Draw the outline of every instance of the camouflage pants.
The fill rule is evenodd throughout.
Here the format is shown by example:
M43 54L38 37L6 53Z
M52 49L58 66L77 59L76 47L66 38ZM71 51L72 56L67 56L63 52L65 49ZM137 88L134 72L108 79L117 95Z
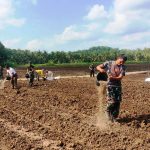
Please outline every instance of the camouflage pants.
M34 81L34 72L29 72L29 86L32 86Z
M109 114L110 119L114 119L118 117L120 108L120 103L122 99L121 94L122 96L122 90L121 86L108 86L107 89L107 111L106 109L108 116Z
M94 70L91 70L90 73L90 77L94 77L94 72L95 74Z
M38 82L40 79L40 75L36 72L35 71L34 76L37 80Z

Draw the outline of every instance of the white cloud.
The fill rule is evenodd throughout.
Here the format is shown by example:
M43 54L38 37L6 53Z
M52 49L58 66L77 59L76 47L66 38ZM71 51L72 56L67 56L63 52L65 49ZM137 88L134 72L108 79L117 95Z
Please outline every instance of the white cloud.
M97 28L98 30L99 24L97 23L91 23L84 26L88 29L86 30L92 31L96 30Z
M93 20L100 19L100 18L107 17L108 14L107 13L105 10L105 9L103 5L95 4L90 10L87 16L84 17L89 20Z
M115 0L114 3L114 7L112 12L110 13L112 14L110 19L111 19L104 30L105 32L114 34L127 33L137 32L141 32L150 28L150 12L148 8L150 5L150 1L148 0L120 0Z
M12 14L14 10L12 6L12 0L0 0L0 19L6 18L7 17Z
M92 41L93 45L109 46L111 47L123 49L124 48L130 49L134 49L141 48L150 47L150 41L149 43L150 35L150 31L148 32L135 33L126 35L113 36L113 38L112 38L109 36L97 39L98 40Z
M55 49L59 50L66 46L67 44L68 46L70 45L76 41L77 42L86 41L90 36L90 28L93 31L97 24L93 25L95 24L87 26L79 26L73 25L66 27L62 33L54 35L53 37L44 39L35 39L28 41L25 48L31 50L36 50L41 49L39 50L48 49ZM73 49L74 47L70 48ZM74 46L76 47L78 46Z
M42 48L43 47L44 47L43 41L38 39L34 39L30 41L28 41L26 48L26 49L33 50L38 50Z
M149 8L150 1L148 0L131 0L133 1L129 0L120 0L122 1L118 0L115 0L114 5L116 11L119 12L124 12L128 10L130 11L131 10L137 10L137 8L142 9L142 8L147 9Z
M56 41L58 41L60 43L64 43L70 41L80 40L87 39L89 36L89 32L83 31L77 31L76 32L77 28L75 25L71 25L71 26L65 28L63 32L63 33L56 35Z
M21 26L27 21L23 18L16 18L15 15L15 7L13 5L13 0L7 0L3 1L5 0L0 0L0 29L2 29L9 25L17 26Z
M128 26L129 21L128 23L127 18L125 15L121 14L115 14L115 18L114 21L108 23L105 29L104 30L105 32L110 33L121 33L125 31L126 31L126 30Z
M13 38L15 39L4 40L3 42L4 46L9 48L13 48L21 42L21 38Z
M136 33L125 35L121 38L123 38L123 41L128 42L134 42L132 41L138 42L142 40L145 40L145 42L147 38L147 40L150 39L150 31L148 32L144 32Z

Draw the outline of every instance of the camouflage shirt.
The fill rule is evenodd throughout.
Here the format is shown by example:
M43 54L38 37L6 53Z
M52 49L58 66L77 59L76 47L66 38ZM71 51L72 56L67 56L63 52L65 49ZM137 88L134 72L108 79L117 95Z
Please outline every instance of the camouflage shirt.
M104 67L104 68L108 74L110 74L114 77L119 77L117 76L121 75L125 76L126 66L124 65L117 65L116 66L115 61L107 61L103 63ZM111 79L108 80L108 85L121 86L121 80Z

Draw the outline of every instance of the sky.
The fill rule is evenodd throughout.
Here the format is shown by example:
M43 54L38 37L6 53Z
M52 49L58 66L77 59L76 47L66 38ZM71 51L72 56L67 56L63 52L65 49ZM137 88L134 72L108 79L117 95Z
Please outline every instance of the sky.
M115 48L124 49L150 48L150 0L0 0L0 40L4 45L5 47L15 49L26 49L34 51L37 50L45 50L49 52L54 51L73 51L78 50L87 49L94 46L107 46Z

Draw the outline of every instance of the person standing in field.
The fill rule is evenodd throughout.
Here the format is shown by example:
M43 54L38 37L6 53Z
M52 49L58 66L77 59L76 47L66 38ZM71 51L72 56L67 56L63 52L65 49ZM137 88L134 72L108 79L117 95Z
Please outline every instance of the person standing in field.
M0 64L0 79L1 81L4 77L3 76L3 68Z
M33 86L33 85L35 74L34 66L32 65L30 65L27 69L27 73L29 76L29 86Z
M11 81L12 86L13 90L15 88L17 88L17 82L18 76L16 70L11 67L10 68L7 64L6 66L7 76L9 76Z
M90 73L90 77L94 77L95 71L95 67L92 63L89 67Z
M45 79L48 80L53 80L54 78L53 72L48 70L46 70L45 73Z
M0 89L4 89L4 84L5 82L3 74L3 68L0 64Z
M119 55L115 61L107 61L102 64L98 65L96 68L99 72L106 73L107 73L108 77L107 86L107 107L106 112L109 120L112 120L110 121L115 122L119 114L120 106L120 104L122 100L122 90L121 81L124 76L125 76L126 66L123 64L127 61L127 57L124 55Z

